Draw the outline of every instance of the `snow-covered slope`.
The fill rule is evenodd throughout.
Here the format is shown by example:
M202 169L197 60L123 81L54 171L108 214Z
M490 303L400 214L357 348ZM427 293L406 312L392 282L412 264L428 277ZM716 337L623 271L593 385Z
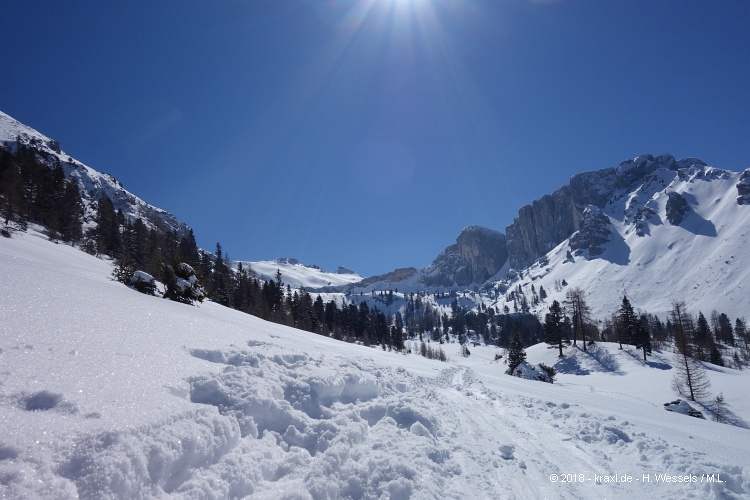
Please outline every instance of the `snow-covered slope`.
M660 351L645 365L636 356L603 344L591 355L570 351L555 385L503 376L504 366L494 360L495 348L474 347L469 358L460 357L458 343L443 346L451 360L445 363L348 344L266 322L209 302L195 307L143 295L109 279L111 264L29 232L0 240L0 493L7 498L419 498L738 498L750 496L750 435L748 429L663 411L662 404L676 397L669 390L671 355ZM723 390L738 425L750 421L747 373L719 368L708 372L716 393ZM555 363L554 351L539 346L529 349L529 361Z
M671 309L672 300L684 300L691 313L716 311L724 312L733 318L747 316L750 305L746 288L750 275L750 254L746 251L750 234L750 206L737 204L739 173L703 166L673 171L660 169L633 190L622 190L600 211L608 222L597 229L605 232L604 243L593 245L588 234L581 238L576 234L553 249L542 259L523 272L520 280L499 282L496 289L503 290L520 285L527 297L532 297L531 286L545 289L549 297L535 309L544 313L553 299L564 300L567 287L559 286L564 281L571 287L581 287L585 292L595 318L601 319L615 311L625 293L636 308L663 316ZM671 223L668 208L670 198L684 200L689 208L678 222L674 215ZM514 306L505 293L493 304Z
M61 150L58 142L19 122L0 110L0 146L13 151L20 145L33 148L40 159L50 166L59 163L68 178L73 179L77 182L83 200L87 225L91 225L96 212L95 203L103 196L109 197L113 202L115 210L122 210L124 215L132 221L139 217L150 228L154 218L161 220L169 230L175 230L180 234L185 234L189 228L172 214L151 205L129 192L111 175L101 173L77 161Z
M301 264L297 259L289 258L282 258L274 260L249 262L250 261L241 261L243 267L251 269L261 280L274 280L277 272L281 272L283 282L294 288L317 289L327 287L333 287L351 284L361 281L364 277L340 266L336 273L323 270L318 267Z

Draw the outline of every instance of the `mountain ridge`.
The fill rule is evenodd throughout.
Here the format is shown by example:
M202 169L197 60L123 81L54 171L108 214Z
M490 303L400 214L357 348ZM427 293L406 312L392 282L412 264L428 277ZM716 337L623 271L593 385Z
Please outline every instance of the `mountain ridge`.
M167 211L152 205L126 190L120 182L112 175L100 172L76 160L62 150L59 142L16 120L0 110L0 145L12 152L23 146L32 148L39 160L51 168L57 164L62 167L66 178L76 180L84 206L84 225L90 227L93 223L96 212L96 203L103 196L110 197L116 210L122 210L124 215L132 222L139 217L150 229L159 223L163 224L170 230L182 235L188 234L189 226Z
M638 269L642 262L654 262L661 255L656 247L645 251L644 239L663 240L665 234L673 234L674 241L660 242L670 250L683 247L682 252L673 252L677 262L689 261L689 273L693 284L716 276L702 277L695 273L712 273L714 269L699 265L689 251L689 243L698 241L701 251L723 256L722 247L732 248L731 257L743 269L742 248L735 248L749 233L750 169L740 173L715 168L696 158L677 160L670 154L655 156L648 154L623 161L619 165L575 174L566 185L520 208L514 221L506 227L506 233L474 225L468 227L424 269L402 268L384 274L365 278L349 271L328 274L308 265L301 274L293 267L302 265L295 259L284 259L286 283L320 292L359 293L392 290L406 292L471 290L484 293L481 304L490 303L500 310L539 310L545 303L520 305L516 299L501 298L512 284L530 288L529 276L544 281L538 270L554 262L557 269L543 273L576 286L590 285L585 280L600 278L581 271L568 271L591 266L587 262L606 262L624 269L612 273L612 288L627 294L626 283L640 283L639 287L666 290L663 283L672 281L663 272L644 274ZM100 196L109 196L126 217L143 219L146 224L162 224L181 234L190 228L171 214L147 203L129 192L111 175L101 173L75 160L63 152L58 142L0 112L0 143L4 148L30 147L47 166L61 165L67 177L77 181L86 209L85 224L93 225L96 203ZM243 262L258 269L259 274L270 279L282 261ZM742 285L733 278L727 282L713 280L712 289L724 289L723 296L729 296L727 285ZM668 309L663 301L647 301L642 305L657 304L659 312ZM712 205L724 207L719 212L708 210ZM720 189L702 189L711 182ZM651 282L654 275L660 275L662 282ZM558 287L546 280L547 290ZM675 280L671 292L680 291ZM582 282L571 278L580 274ZM699 301L700 295L687 293ZM631 271L623 273L632 264Z

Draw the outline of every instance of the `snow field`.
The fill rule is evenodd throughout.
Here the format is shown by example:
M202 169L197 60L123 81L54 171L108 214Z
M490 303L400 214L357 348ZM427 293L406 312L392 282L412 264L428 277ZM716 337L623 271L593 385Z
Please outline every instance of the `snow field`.
M668 389L670 353L657 353L645 366L637 355L602 343L585 355L571 348L558 366L558 383L553 385L504 376L505 365L494 361L495 348L473 347L469 358L458 355L458 344L444 344L449 364L353 345L269 323L211 303L193 307L142 295L110 280L111 264L31 234L0 240L0 495L11 498L442 498L742 498L750 495L750 430L666 412L660 405L676 397ZM736 389L748 385L743 371L710 371L713 386L722 386L739 422L750 420L745 396ZM657 483L655 474L684 475L718 474L723 483ZM556 352L537 345L527 350L530 363L557 364ZM595 475L651 476L651 482L597 481ZM551 482L552 474L584 474L586 482Z

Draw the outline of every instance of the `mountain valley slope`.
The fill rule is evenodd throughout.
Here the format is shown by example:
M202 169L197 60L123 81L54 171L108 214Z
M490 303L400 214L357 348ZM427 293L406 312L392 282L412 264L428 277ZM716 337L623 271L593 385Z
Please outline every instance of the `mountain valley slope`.
M173 498L381 498L618 498L655 496L661 498L741 498L750 495L750 441L746 427L750 419L747 372L717 367L708 371L714 390L725 392L736 426L665 412L661 405L674 398L669 388L671 353L658 351L650 363L642 364L636 354L605 343L589 354L569 349L555 385L505 376L494 347L474 347L469 358L460 357L458 343L445 344L449 363L342 342L267 322L209 302L194 307L143 295L110 279L111 264L31 232L0 239L0 280L4 288L0 322L0 495L16 498ZM557 363L554 351L536 345L527 352L533 362Z

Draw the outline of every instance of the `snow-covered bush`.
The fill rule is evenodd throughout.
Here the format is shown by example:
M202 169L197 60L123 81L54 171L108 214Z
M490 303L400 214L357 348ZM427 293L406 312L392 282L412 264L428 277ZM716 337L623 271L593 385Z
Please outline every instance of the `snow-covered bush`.
M191 304L195 301L202 302L205 296L204 292L198 281L195 271L191 266L185 263L180 263L175 266L165 265L162 268L163 280L165 287L164 298L183 303Z
M156 295L156 282L154 277L144 271L136 270L129 279L129 282L132 287L141 293L149 295Z
M524 360L512 370L512 373L510 368L504 373L529 380L536 380L551 383L553 383L554 378L554 374L550 374L547 370L551 368L554 372L554 368L548 367L534 366Z

